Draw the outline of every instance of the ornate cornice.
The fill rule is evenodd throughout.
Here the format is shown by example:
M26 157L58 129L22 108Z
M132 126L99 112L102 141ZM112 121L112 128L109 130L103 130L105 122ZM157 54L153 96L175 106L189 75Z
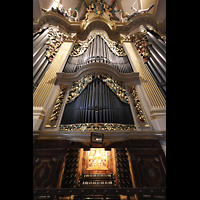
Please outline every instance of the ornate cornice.
M61 72L63 73L57 73L57 77L55 83L56 85L65 84L69 84L72 82L76 81L85 75L90 74L101 73L106 74L111 76L118 81L126 83L137 83L135 82L139 81L139 73L137 72L125 73L121 73L116 69L112 66L107 64L101 63L91 63L82 67L76 72L72 74L73 73L67 73Z
M39 30L43 25L48 24L53 25L61 27L60 28L63 32L72 33L77 33L77 39L84 40L85 40L90 32L95 29L101 29L107 32L111 40L118 41L120 40L120 33L123 34L127 35L137 29L141 26L148 26L152 27L157 30L160 34L165 34L165 27L163 24L159 25L154 15L150 14L151 13L141 14L136 15L138 16L133 17L131 22L129 21L124 23L115 21L110 22L109 20L105 20L105 19L101 17L97 17L93 19L88 21L87 24L83 28L82 23L83 21L76 22L72 22L68 21L65 17L57 13L50 11L42 14L38 21L33 23L33 32L35 32Z

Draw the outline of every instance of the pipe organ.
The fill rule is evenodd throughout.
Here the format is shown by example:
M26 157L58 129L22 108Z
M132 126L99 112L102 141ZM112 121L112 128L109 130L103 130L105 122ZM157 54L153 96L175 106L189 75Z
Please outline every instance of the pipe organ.
M155 197L161 199L165 199L165 176L166 172L165 165L166 148L165 144L166 134L166 37L160 33L159 28L156 18L149 13L139 13L126 22L115 21L109 14L112 9L102 0L93 0L90 9L88 7L88 17L80 21L70 21L64 16L51 10L43 13L36 23L34 30L38 29L33 35L33 127L34 147L33 166L34 199L48 198L83 199L97 197L104 199L111 194L112 199L136 199L141 200ZM93 134L101 135L102 143L91 139ZM95 196L98 191L98 187L103 188L104 194ZM77 6L76 11L88 2L84 1ZM84 192L89 188L96 189L90 194ZM113 7L118 6L117 2L112 0ZM121 10L116 9L114 15ZM52 187L55 191L51 192Z

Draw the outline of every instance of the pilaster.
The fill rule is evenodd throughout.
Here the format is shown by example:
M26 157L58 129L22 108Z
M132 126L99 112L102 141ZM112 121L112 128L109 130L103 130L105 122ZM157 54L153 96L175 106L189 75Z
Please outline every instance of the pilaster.
M63 42L59 50L46 73L35 91L33 95L33 130L38 130L44 118L47 107L49 103L49 101L54 101L56 93L54 90L56 86L54 85L56 78L56 73L61 72L63 72L62 71L70 53L71 53L73 47L73 43L75 39L76 34L74 34L73 37L69 37L65 42ZM58 86L57 89L58 91Z
M153 78L146 67L143 61L132 42L131 37L130 35L122 35L121 33L121 41L123 45L125 51L129 59L131 64L134 71L135 72L139 72L139 76L141 84L141 90L138 91L141 97L142 102L146 102L146 111L148 116L150 116L151 122L153 126L154 130L165 131L166 129L166 101L155 82ZM143 90L145 92L140 92ZM145 95L143 94L146 93Z

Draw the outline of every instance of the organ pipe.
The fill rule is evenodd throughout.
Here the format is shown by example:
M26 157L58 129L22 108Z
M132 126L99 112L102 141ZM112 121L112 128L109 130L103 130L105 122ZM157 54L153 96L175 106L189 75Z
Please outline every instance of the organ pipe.
M111 123L130 124L134 124L132 114L130 109L130 105L122 102L119 99L108 87L101 79L97 78L93 80L77 98L76 100L69 104L66 104L62 119L60 124L66 124L87 123Z
M163 60L165 63L166 61L166 55L158 45L147 35L147 38L148 40L151 44L153 48L159 55Z
M152 47L150 44L147 48L148 48L151 54L155 59L163 70L164 71L166 72L166 64L159 55Z
M90 43L86 51L81 55L77 57L71 56L70 55L68 59L63 70L63 72L68 73L74 73L84 65L90 63L98 62L105 63L109 64L116 68L119 72L124 73L129 73L133 72L132 68L127 56L118 56L113 53L109 48L105 41L98 34L95 39Z
M151 39L162 49L165 54L166 52L166 46L162 45L161 42L159 42L157 38L152 34L148 31L147 30L147 34L151 37L149 38L153 38Z
M151 70L152 75L160 90L165 98L166 98L166 45L159 37L159 35L157 35L157 38L154 34L156 33L152 32L152 34L148 29L147 32L146 37L150 45L147 47L150 53L150 56L146 64L146 65L150 72Z

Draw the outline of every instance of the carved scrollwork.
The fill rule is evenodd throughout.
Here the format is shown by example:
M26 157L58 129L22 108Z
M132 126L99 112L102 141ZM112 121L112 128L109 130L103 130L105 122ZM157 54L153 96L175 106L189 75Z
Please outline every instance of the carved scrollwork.
M57 97L52 111L48 121L48 125L52 125L51 126L56 124L56 122L57 122L61 107L63 103L64 98L67 88L68 87L62 87L62 89L61 87Z
M140 127L147 127L149 126L148 121L145 114L143 107L141 104L141 102L137 91L135 85L131 85L133 86L129 86L130 92L132 98L134 110L136 114L138 123L139 128Z
M84 124L79 124L61 125L59 127L59 131L135 131L136 129L135 125L130 125L111 123L82 123Z
M76 38L76 33L62 33L56 28L50 27L48 32L49 38L46 43L47 46L46 51L46 57L50 60L48 61L52 62L59 49L61 45L64 41L74 41Z
M76 41L76 42L70 55L71 56L79 56L83 54L85 52L89 45L96 37L98 35L105 41L109 48L115 55L120 56L126 56L126 54L121 43L120 42L116 42L109 39L107 35L106 37L103 33L99 32L96 32L87 39L84 41L79 41L81 40Z

